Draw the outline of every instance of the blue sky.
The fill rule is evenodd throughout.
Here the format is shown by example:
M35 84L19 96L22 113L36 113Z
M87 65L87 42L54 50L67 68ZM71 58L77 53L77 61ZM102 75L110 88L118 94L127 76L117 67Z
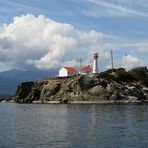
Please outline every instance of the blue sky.
M78 30L85 32L96 31L94 32L102 33L102 40L97 44L101 44L104 52L100 55L102 56L112 48L114 49L115 63L115 67L122 67L129 68L137 66L143 66L148 64L147 55L148 57L148 2L145 0L24 0L26 1L18 0L0 0L0 30L3 31L3 25L6 24L8 25L14 22L13 17L20 17L24 15L30 14L34 16L43 15L48 18L62 24L69 24ZM23 64L19 66L14 64L12 66L10 63L0 59L0 67L1 71L7 69L4 67L11 68L21 68L21 66L27 68ZM102 67L109 67L109 63L105 62L106 59L102 59ZM80 56L86 56L85 51L83 51ZM90 50L86 50L86 52L90 52ZM43 57L37 57L40 59Z

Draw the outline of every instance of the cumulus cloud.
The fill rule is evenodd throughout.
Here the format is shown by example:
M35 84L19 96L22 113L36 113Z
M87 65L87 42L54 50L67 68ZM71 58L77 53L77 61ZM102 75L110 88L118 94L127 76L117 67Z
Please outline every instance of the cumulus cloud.
M122 61L123 67L127 69L130 69L134 67L141 66L143 63L143 61L137 57L134 56L129 54L130 55L127 55L123 56Z
M103 38L103 34L98 32L92 31L88 32L80 31L70 24L60 23L50 19L42 15L38 16L30 15L32 14L26 14L28 15L23 15L19 17L15 17L12 23L8 24L5 24L0 33L0 62L6 63L10 65L14 68L31 68L35 67L39 69L43 69L58 68L67 64L67 65L76 66L78 63L77 59L82 54L86 57L91 50L95 49L99 50L100 48L99 44Z

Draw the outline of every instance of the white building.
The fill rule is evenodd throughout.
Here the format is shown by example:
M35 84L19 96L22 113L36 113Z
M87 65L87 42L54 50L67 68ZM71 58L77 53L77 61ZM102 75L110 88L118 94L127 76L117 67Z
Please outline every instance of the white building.
M94 57L93 68L93 74L98 73L98 53L94 53Z
M59 72L59 77L64 77L73 76L77 74L77 72L75 68L71 67L64 67L60 69Z

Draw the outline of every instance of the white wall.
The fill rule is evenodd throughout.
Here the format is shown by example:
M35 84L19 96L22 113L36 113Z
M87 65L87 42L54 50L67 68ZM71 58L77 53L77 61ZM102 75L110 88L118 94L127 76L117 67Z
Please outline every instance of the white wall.
M59 77L67 77L68 76L68 72L65 68L61 68L59 71Z
M69 71L63 67L63 69L62 67L59 71L59 77L64 77L76 75L78 73L75 71L71 71L73 72Z
M93 73L98 73L98 63L97 59L94 59L93 66Z

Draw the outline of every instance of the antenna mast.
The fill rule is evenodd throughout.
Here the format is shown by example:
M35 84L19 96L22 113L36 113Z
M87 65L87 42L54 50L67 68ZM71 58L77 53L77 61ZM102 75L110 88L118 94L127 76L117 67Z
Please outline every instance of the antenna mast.
M81 72L81 62L82 64L81 56L79 60L80 64L79 62L80 66L79 64L80 68L79 66L80 70L80 74Z
M113 50L111 48L111 68L113 73L113 67L114 69L113 63L114 65L113 60Z

